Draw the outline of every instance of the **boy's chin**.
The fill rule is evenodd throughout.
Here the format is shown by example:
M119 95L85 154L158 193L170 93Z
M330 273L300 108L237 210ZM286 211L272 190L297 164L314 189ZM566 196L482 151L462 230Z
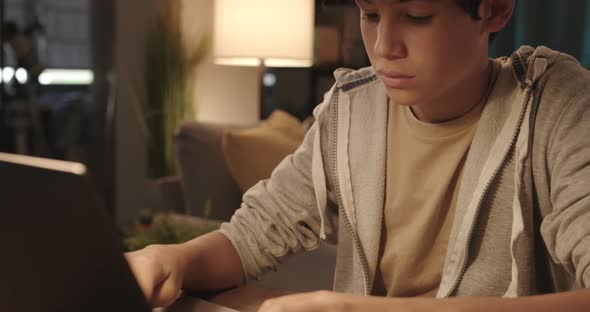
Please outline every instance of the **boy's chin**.
M408 92L407 90L388 90L387 94L391 102L402 106L414 106L419 105L419 103L423 101L420 101L421 97L417 96L416 94L412 92Z

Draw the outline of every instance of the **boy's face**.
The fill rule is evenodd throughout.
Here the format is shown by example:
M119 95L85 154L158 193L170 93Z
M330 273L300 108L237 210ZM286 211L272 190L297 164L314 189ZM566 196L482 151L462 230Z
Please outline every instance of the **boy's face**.
M473 80L476 74L485 73L487 66L488 33L483 22L474 20L453 0L355 0L360 9L361 17L361 30L365 47L372 65L387 89L389 97L398 104L416 106L427 109L425 106L442 104L437 102L450 100L459 92L469 92L469 82ZM480 9L480 16L485 13Z

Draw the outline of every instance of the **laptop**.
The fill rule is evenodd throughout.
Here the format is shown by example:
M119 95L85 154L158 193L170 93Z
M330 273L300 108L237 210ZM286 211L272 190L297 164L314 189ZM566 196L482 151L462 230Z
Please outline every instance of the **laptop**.
M86 167L79 163L60 161L12 154L0 153L0 266L2 273L0 280L0 310L5 311L152 311L145 299L123 255L124 248L116 228L112 223L86 175ZM192 304L190 309L166 309L166 311L234 311L207 302L199 304Z

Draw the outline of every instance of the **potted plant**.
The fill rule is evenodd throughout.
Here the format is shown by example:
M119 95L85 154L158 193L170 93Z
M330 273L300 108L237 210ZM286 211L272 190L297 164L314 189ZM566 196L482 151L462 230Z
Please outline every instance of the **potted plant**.
M215 230L219 228L220 223L211 220L195 219L179 215L168 214L159 214L149 220L149 222L140 222L126 232L124 243L127 250L132 251L141 249L149 245L156 244L175 244L182 243Z
M156 21L152 26L146 38L145 57L145 81L146 99L143 112L147 136L148 166L148 175L153 178L159 178L177 174L177 166L173 139L176 128L181 122L194 117L194 110L192 92L194 84L193 70L202 60L209 47L209 35L205 37L195 50L190 51L185 47L182 35L180 14L181 4L180 0L163 1Z
M192 92L194 88L194 74L196 66L202 61L210 46L210 35L205 35L196 48L190 50L186 47L182 36L181 19L182 2L178 0L169 0L161 2L155 23L151 25L147 33L145 47L144 78L145 100L138 110L144 134L146 139L147 163L147 172L148 178L155 186L159 204L156 210L177 211L182 208L181 194L174 142L174 133L181 122L195 118Z

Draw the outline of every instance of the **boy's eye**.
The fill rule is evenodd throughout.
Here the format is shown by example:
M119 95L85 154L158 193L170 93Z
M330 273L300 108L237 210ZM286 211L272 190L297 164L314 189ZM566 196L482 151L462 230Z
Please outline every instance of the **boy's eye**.
M425 16L420 16L416 15L406 14L406 17L413 22L419 23L422 24L426 24L430 22L432 19L434 17L429 15Z
M369 13L363 12L362 17L361 19L364 20L371 22L375 22L379 21L379 15L376 13Z

